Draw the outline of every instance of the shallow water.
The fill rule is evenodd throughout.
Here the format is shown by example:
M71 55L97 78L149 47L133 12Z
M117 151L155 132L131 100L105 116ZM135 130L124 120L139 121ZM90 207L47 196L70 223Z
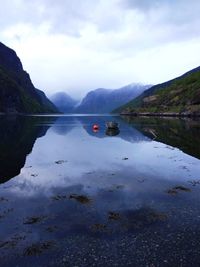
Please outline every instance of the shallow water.
M54 116L0 117L0 257L0 266L192 266L199 266L200 234L199 230L200 222L200 121L159 118L125 118L105 116L74 115L72 116ZM120 132L106 131L105 122L113 119L119 123ZM98 132L93 132L92 127L96 122L100 127Z

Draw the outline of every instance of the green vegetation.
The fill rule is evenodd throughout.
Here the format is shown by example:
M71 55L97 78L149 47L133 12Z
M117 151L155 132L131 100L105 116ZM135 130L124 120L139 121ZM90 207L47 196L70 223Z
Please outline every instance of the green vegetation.
M144 92L138 97L134 99L125 105L113 111L117 113L123 112L121 113L140 113L144 112L157 113L177 113L184 114L182 113L195 114L200 114L200 68L196 68L180 77L165 83L154 86Z
M21 81L19 83L18 81L12 74L0 66L0 112L10 112L8 111L23 113L40 113L55 112L56 109L53 106L51 107L47 105L43 105L43 103L40 103L39 99L36 92L35 93L36 97L33 97L27 89L27 88L20 85ZM20 76L20 80L24 80Z

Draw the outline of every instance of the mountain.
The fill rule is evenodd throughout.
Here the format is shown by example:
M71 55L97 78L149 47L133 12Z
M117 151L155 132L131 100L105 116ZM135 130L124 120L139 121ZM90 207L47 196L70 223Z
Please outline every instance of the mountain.
M114 112L117 112L126 114L135 113L135 114L142 113L148 115L173 115L196 116L200 116L200 66L179 77L164 83L156 85L145 91L141 95L115 110Z
M74 109L78 102L66 93L64 92L59 92L50 97L51 100L58 109L60 111L64 113L72 113Z
M142 92L151 86L148 85L134 84L133 84L126 86L119 89L108 89L100 88L93 91L91 91L85 96L80 104L75 110L76 113L108 113L112 111L114 109L126 103L135 97L136 97Z
M51 113L58 112L57 108L51 103L43 92L35 88L31 80L29 75L23 68L22 64L15 51L0 43L0 112L13 113Z

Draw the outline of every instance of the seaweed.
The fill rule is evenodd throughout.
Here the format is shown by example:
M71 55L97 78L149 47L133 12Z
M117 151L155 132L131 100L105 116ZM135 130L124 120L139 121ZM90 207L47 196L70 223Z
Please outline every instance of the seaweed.
M32 177L37 177L39 175L37 174L31 174Z
M25 249L24 252L24 256L36 256L41 254L45 251L49 250L50 249L54 246L54 242L52 241L48 241L44 242L41 242L33 244Z
M57 196L53 196L52 199L56 201L62 200L67 198L67 196L65 195L55 195Z
M159 222L163 222L167 220L168 217L167 216L165 213L159 212L150 208L144 208L134 211L128 211L127 215L126 213L126 218L127 222L125 223L125 227L129 230L135 230L146 227Z
M91 201L92 200L88 197L84 195L71 194L69 197L69 199L74 199L82 204L89 204Z
M180 191L187 192L191 192L191 189L184 186L179 185L181 186L176 186L172 188L167 190L166 192L171 195L177 195L179 191L180 193Z
M117 220L121 219L121 217L119 213L114 212L110 211L109 213L108 211L108 219L111 220Z
M39 216L37 217L29 217L26 219L27 220L22 223L24 224L32 224L39 223L45 219L47 217L45 216Z
M57 164L62 164L68 162L65 160L59 160L54 162Z
M190 192L191 190L192 189L182 186L177 186L172 189L174 189L180 191Z

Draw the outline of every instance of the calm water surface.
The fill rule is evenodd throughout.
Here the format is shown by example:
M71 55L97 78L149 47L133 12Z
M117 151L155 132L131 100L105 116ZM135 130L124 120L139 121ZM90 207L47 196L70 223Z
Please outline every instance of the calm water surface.
M39 266L164 266L200 266L200 135L200 122L191 120L142 118L125 118L105 116L75 116L66 116L0 117L0 266ZM106 131L105 121L114 120L120 123L120 131ZM93 123L98 123L100 127L98 132L93 132L92 127Z

